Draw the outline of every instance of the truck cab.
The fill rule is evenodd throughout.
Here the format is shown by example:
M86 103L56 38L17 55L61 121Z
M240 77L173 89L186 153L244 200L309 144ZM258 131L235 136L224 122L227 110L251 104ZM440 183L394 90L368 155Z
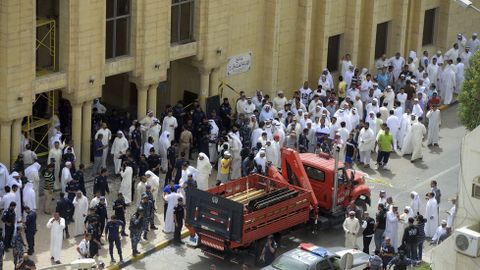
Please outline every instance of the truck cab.
M319 214L320 227L328 227L343 221L345 208L352 202L365 211L368 203L370 206L370 190L365 184L364 175L352 169L345 169L343 163L328 155L324 154L304 153L300 154L295 150L287 148L282 148L281 152L282 156L282 168L281 173L277 172L271 173L274 177L283 179L293 185L299 185L299 179L308 179L319 208L314 210ZM335 195L335 178L337 182ZM333 202L336 196L336 202L334 206Z

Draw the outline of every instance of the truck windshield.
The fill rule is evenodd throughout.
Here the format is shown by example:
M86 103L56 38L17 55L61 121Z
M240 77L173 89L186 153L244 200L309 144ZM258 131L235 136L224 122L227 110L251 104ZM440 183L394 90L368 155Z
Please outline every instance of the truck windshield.
M309 269L309 265L302 261L292 257L288 256L280 256L270 265L276 269L283 270L293 270L291 269L300 270L307 270Z

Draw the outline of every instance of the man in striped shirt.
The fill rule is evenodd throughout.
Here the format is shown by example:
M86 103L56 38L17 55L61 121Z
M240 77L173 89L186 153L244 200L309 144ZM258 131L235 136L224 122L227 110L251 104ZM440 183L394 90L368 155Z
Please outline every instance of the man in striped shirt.
M52 200L53 196L55 179L54 165L53 163L48 165L43 175L45 180L44 187L45 200L44 203L44 213L49 214L50 216L52 209L51 211Z

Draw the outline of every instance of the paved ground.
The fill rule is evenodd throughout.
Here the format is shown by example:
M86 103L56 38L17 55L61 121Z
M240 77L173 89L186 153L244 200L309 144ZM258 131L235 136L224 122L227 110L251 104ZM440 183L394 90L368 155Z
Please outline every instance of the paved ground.
M433 179L437 180L443 195L440 205L441 218L446 218L445 211L450 208L448 198L455 196L457 191L457 182L459 170L460 147L461 141L466 131L458 122L456 114L457 107L454 106L442 112L442 119L440 147L430 148L424 147L424 159L413 164L407 158L393 155L388 170L380 170L370 169L365 171L374 179L384 180L393 186L389 186L374 181L367 183L372 190L372 199L377 202L379 190L383 189L387 191L387 195L393 197L395 203L401 208L410 204L409 193L414 190L423 195L430 190L429 183ZM186 247L170 246L147 257L125 268L129 270L140 269L156 269L155 267L167 265L173 269L209 269L211 264L215 264L217 268L227 270L240 269L240 265L230 262L206 257L199 250ZM322 231L313 236L309 228L302 228L283 237L279 254L295 247L301 242L312 242L318 245L329 246L342 246L344 242L343 232L340 227ZM253 266L252 256L245 254L239 260ZM424 259L428 259L430 246L426 243ZM370 207L369 212L374 213L374 209ZM361 238L358 243L362 249ZM372 242L371 249L375 246Z

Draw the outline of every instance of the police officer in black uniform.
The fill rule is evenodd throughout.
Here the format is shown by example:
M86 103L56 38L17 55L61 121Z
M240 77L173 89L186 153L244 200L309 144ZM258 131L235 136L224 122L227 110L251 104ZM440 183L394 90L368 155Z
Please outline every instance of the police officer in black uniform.
M3 223L4 221L5 233L4 241L5 245L5 252L8 252L8 249L11 248L12 241L16 220L16 214L15 212L16 204L15 202L11 202L8 208L3 212L2 219Z
M179 198L178 199L178 203L176 207L174 209L174 221L175 225L174 236L174 240L173 240L175 244L184 244L184 243L181 239L181 233L183 225L185 214L185 212L183 202L183 198L181 197Z
M105 236L107 240L109 243L109 251L111 258L111 262L116 262L113 255L113 245L115 244L118 254L120 258L120 262L122 262L123 261L121 245L119 230L120 226L122 228L122 232L124 232L125 228L125 223L122 221L117 219L116 215L112 215L111 220L107 222L105 229Z
M77 180L79 185L80 189L85 197L86 196L87 196L85 187L84 174L84 170L85 166L83 163L79 165L79 169L77 170L76 171L72 177L72 178Z
M154 219L156 210L155 207L155 200L150 185L147 185L145 194L146 193L150 202L152 203L151 211L149 216L150 218L149 222L150 226L150 229L155 230L159 229L154 225Z
M126 206L125 200L122 193L118 193L118 197L117 200L114 201L113 208L115 215L118 220L124 222L122 223L126 224L125 217ZM125 232L125 226L122 227L121 235L124 236L128 236Z
M147 234L149 230L149 223L151 218L150 215L152 211L152 203L149 199L148 195L145 193L142 194L142 199L140 203L141 208L142 206L143 212L143 218L144 216L143 224L143 228L142 226L143 232L143 239L148 240L147 235Z
M101 237L100 231L99 231L98 227L98 222L97 218L93 217L89 220L89 222L87 226L87 233L91 235L90 248L89 255L90 253L90 258L94 258L92 257L98 256L98 251L101 247L100 237Z
M100 238L101 238L103 231L105 227L106 222L108 219L108 215L105 201L105 197L101 196L100 199L99 203L95 206L95 211L98 216L98 221Z
M25 206L24 209L26 213L25 226L25 230L26 238L28 245L28 255L32 255L34 253L35 235L37 230L36 225L36 221L37 217L36 212L32 210L29 206Z
M102 168L100 174L101 175L96 176L94 182L94 187L93 194L96 194L97 191L99 191L101 196L106 196L107 192L108 194L110 193L108 184L107 175L107 170L106 168Z
M64 218L65 220L65 230L64 228L66 238L70 237L68 229L68 225L71 219L72 214L74 207L71 201L70 201L66 198L65 197L65 193L61 192L60 191L59 200L57 200L56 210L55 211L59 213L60 217Z
M132 216L130 220L130 224L129 226L131 242L133 256L135 256L139 254L137 247L139 242L140 242L141 236L143 229L144 218L143 215L144 211L143 207L139 206L136 211Z

